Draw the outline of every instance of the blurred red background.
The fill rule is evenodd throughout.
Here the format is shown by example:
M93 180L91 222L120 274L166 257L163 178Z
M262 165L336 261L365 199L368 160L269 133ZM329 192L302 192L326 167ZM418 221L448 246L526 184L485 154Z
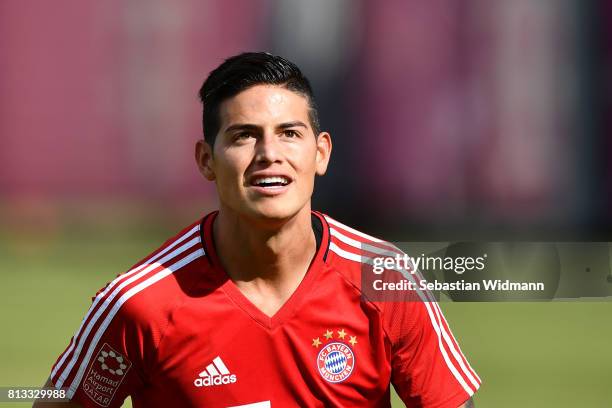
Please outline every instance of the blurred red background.
M511 2L467 1L289 1L160 1L106 2L6 0L0 3L0 136L0 198L5 222L20 225L54 225L82 213L84 219L97 219L106 209L107 219L149 211L159 217L194 219L215 206L214 187L201 178L193 162L193 145L201 134L201 111L196 92L209 71L233 53L259 49L283 55L297 63L312 80L320 108L323 128L331 131L335 144L330 173L319 181L314 206L356 226L397 239L427 238L452 239L452 235L521 234L557 239L561 236L596 238L610 233L611 169L610 160L610 32L612 11L606 2L520 0Z

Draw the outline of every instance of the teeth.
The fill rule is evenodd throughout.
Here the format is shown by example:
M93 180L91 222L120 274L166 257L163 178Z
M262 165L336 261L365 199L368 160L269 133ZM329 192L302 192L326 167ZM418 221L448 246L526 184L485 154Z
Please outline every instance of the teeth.
M254 185L255 184L259 185L262 184L280 183L284 185L289 184L289 180L284 177L276 176L274 177L263 177L255 179Z

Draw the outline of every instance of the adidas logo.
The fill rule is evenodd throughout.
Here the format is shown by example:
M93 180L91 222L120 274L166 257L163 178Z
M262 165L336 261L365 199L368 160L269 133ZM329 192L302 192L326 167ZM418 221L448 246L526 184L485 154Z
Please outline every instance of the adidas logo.
M223 362L219 356L217 356L212 363L207 366L205 370L199 373L199 378L194 379L194 385L197 387L205 387L235 383L237 381L237 377L235 374L231 374L227 367Z

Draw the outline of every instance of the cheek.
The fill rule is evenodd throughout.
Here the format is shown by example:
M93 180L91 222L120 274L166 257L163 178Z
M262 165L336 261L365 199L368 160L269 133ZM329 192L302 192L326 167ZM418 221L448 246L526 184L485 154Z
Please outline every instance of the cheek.
M310 146L306 149L302 148L296 149L291 152L290 157L291 157L290 161L294 163L294 168L300 173L304 174L308 174L315 173L316 169L316 149Z
M241 179L247 167L249 162L244 158L240 155L234 154L226 154L216 162L216 166L215 171L218 178L226 180L229 182L234 181L234 183L236 179Z

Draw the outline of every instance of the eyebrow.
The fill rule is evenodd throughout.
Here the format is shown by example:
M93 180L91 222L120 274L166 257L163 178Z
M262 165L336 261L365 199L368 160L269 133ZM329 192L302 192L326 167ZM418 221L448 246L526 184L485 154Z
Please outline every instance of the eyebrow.
M284 129L295 127L302 127L307 128L307 125L300 121L295 121L291 122L283 123L277 126L277 128Z
M225 129L224 133L227 133L238 130L257 130L259 127L255 125L249 124L234 124Z
M250 124L239 124L241 123L232 125L225 129L224 133L227 133L239 130L258 130L262 128L256 125ZM276 126L277 129L286 129L296 127L302 127L307 128L307 125L300 121L294 121L292 122L288 122L282 123Z

